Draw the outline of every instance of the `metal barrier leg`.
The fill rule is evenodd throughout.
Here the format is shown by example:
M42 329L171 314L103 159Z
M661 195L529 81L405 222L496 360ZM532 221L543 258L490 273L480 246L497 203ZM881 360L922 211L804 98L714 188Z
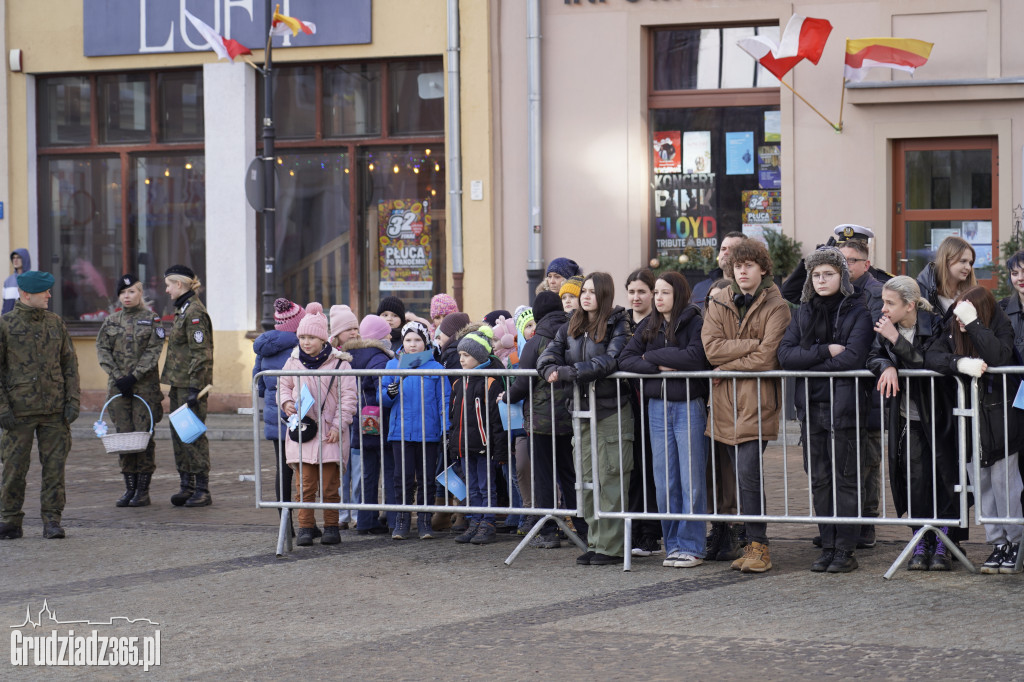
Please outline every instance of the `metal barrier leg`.
M925 525L918 530L908 544L885 574L882 577L887 580L892 578L896 571L911 554L918 543L926 532L931 531L935 532L939 538L958 561L971 573L978 573L978 569L966 557L947 536L940 529L930 525Z
M561 528L568 538L583 551L587 552L587 547L578 536L576 533L571 530L563 519L556 515L549 514L544 516L536 522L528 533L507 558L504 562L506 566L510 566L521 552L538 533L543 526L548 520L552 520Z
M631 571L632 543L632 519L625 519L624 532L624 546L623 571L627 572ZM644 475L642 471L640 475Z
M276 552L276 557L283 557L286 552L291 552L293 549L291 533L290 512L290 508L282 508L280 517L279 530Z
M945 546L962 565L971 573L979 573L978 569L973 564L948 537L941 529L933 528L936 533Z

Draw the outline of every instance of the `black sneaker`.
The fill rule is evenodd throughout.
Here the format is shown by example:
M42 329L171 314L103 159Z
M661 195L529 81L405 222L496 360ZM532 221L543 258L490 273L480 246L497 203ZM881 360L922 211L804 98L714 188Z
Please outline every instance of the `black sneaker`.
M833 560L827 569L827 573L848 573L858 568L858 563L854 555L854 551L850 550L836 549Z
M623 557L613 556L600 553L594 553L590 558L590 565L606 565L623 564Z
M314 534L312 528L304 528L300 527L296 536L296 540L295 544L298 546L310 546L313 544Z
M1012 543L1014 544L1004 545L1005 549L1001 564L999 569L999 573L1006 574L1012 574L1022 572L1016 566L1018 558L1019 548L1019 543Z
M952 559L949 551L941 540L937 540L936 545L929 564L929 571L952 571Z
M856 545L857 549L873 549L876 545L875 529L874 525L862 525L860 528L860 534Z
M1004 555L1008 546L1005 543L996 545L986 561L980 566L980 572L984 574L998 574L1004 558Z
M705 556L712 560L716 560L721 547L724 535L727 533L727 524L723 522L715 522L711 524L711 528L706 538Z
M819 556L811 566L810 571L815 572L826 572L831 564L836 553L834 549L830 548L826 549L823 549Z
M556 534L544 535L539 534L530 540L529 545L531 547L543 549L553 549L561 547L561 542Z
M576 562L579 565L591 565L591 559L595 556L595 552L591 551L587 551L587 552L577 557Z
M640 535L635 542L631 552L633 556L647 557L654 553L659 552L661 548L660 541L656 538L645 535Z
M341 543L340 532L339 526L331 526L325 525L321 539L321 545L335 545Z
M17 539L23 537L23 531L20 525L13 524L4 522L5 523L0 524L0 540L9 539Z
M925 571L929 570L931 555L930 547L927 536L923 536L915 548L913 553L908 563L907 570L918 570Z
M743 553L743 549L746 545L745 526L738 524L734 525L727 525L722 537L720 548L715 560L720 561L733 561L739 558Z

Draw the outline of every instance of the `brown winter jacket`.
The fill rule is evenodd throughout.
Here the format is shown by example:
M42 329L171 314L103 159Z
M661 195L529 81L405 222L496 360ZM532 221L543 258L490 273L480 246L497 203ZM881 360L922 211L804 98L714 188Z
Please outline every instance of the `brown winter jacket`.
M722 290L708 303L701 335L708 361L717 369L725 371L766 371L779 369L777 350L791 319L790 310L777 285L772 284L755 299L741 322L731 289ZM780 382L776 379L762 379L760 385L760 402L757 379L737 379L735 385L737 415L734 419L733 381L725 379L712 389L713 419L709 419L706 433L717 441L731 445L758 439L760 418L760 439L773 441L778 435L782 398Z

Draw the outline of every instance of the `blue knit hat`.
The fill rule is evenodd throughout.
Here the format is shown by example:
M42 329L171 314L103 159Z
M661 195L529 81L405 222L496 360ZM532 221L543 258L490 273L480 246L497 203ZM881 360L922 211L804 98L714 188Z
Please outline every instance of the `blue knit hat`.
M583 275L582 271L579 265L571 259L559 257L552 260L548 266L545 274L554 272L562 276L563 278L568 279L576 275Z
M54 276L48 272L33 270L18 275L17 280L18 288L28 293L33 294L45 292L53 288L55 281Z

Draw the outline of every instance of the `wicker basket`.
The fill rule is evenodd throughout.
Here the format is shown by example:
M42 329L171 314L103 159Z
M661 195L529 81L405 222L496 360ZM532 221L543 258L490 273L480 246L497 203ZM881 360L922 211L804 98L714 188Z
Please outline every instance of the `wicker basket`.
M146 407L150 417L150 430L146 432L126 432L109 434L101 437L105 449L108 454L127 454L145 451L153 434L154 423L151 409L146 401L141 396L135 395ZM107 400L101 411L99 421L103 421L103 416L108 405L114 400L123 396L116 395Z

